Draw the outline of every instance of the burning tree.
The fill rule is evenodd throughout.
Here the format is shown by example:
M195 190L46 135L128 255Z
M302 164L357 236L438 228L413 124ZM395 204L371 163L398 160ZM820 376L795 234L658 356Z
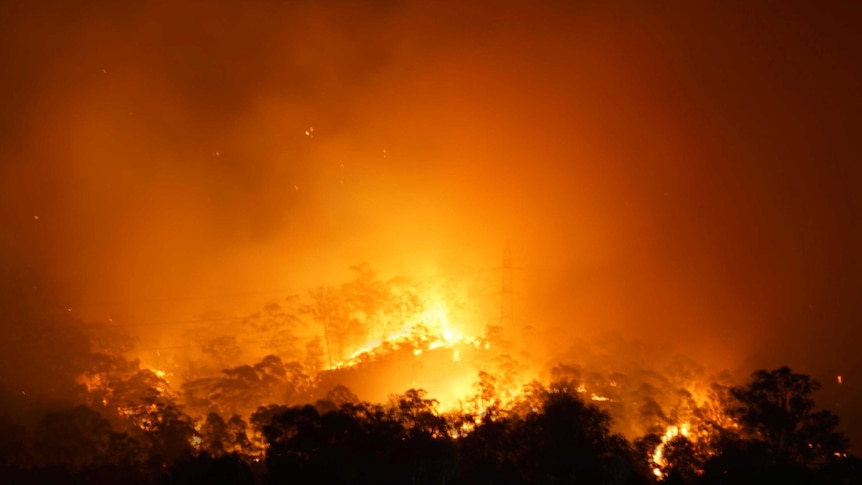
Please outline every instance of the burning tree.
M278 356L269 355L253 365L245 365L223 370L221 376L202 378L186 382L183 387L183 393L186 405L197 413L204 414L214 412L229 416L234 414L247 415L261 405L280 403L294 403L307 401L309 397L308 392L311 386L311 378L305 374L300 364L296 362L284 363Z
M470 338L449 311L450 300L402 279L381 280L367 265L359 265L351 282L267 303L261 311L216 329L199 328L196 347L205 357L204 366L189 360L189 371L147 366L123 356L124 340L113 337L89 344L74 357L75 387L89 406L49 414L30 432L12 427L1 418L0 465L19 467L36 463L51 464L78 475L94 467L124 467L150 479L213 476L212 470L222 466L247 480L251 469L267 464L265 480L405 482L495 482L506 481L642 483L653 479L694 484L719 476L748 479L752 469L764 473L783 468L814 474L825 465L844 463L846 442L835 430L837 418L829 412L816 410L811 396L820 384L787 368L757 372L746 386L715 385L706 391L705 382L717 382L705 369L685 359L674 359L669 368L632 357L629 368L614 359L618 352L585 348L561 358L549 371L550 383L527 379L537 375L530 356L483 334ZM374 393L388 404L365 403L345 385L365 398ZM236 334L233 323L241 323L253 338ZM299 337L299 328L313 328L316 322L320 331ZM265 354L244 344L261 341ZM411 388L403 394L389 395L392 389ZM639 438L632 447L622 434ZM15 391L14 399L24 400L25 392Z
M309 292L311 302L303 307L303 311L322 327L329 368L335 367L354 356L395 337L404 330L405 325L413 324L416 317L422 313L423 306L417 290L406 280L397 278L382 282L366 263L351 267L355 274L354 280L338 287L322 287Z

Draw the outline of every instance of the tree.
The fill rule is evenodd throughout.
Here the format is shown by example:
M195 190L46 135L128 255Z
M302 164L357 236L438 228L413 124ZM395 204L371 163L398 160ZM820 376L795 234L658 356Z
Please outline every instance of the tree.
M842 456L847 445L846 439L836 430L839 418L828 411L816 411L812 395L821 385L809 376L794 373L786 366L771 371L759 370L752 375L753 380L746 386L730 388L733 400L726 411L737 419L745 437L765 444L773 460L778 464L793 464L813 467Z
M108 452L111 440L112 430L110 423L98 413L85 406L78 406L68 411L61 411L49 413L42 418L36 430L36 443L35 447L41 464L58 464L76 471L86 466L101 462Z
M553 385L543 400L543 408L541 412L528 415L516 433L516 441L522 447L517 460L517 468L523 471L528 479L539 482L552 483L600 483L622 479L630 479L634 474L629 445L623 437L610 433L611 419L609 414L592 404L585 404L575 392L566 392ZM620 474L627 477L615 477Z
M77 377L76 381L84 386L87 392L85 400L88 404L94 407L106 407L120 404L129 398L123 393L132 391L133 387L128 384L134 380L139 383L143 378L158 379L151 371L141 371L137 360L130 361L123 356L111 353L98 352L91 355L89 367ZM144 372L142 376L137 375Z
M201 351L208 356L218 369L223 369L235 363L241 355L242 351L237 341L235 336L228 336L226 335L206 340L201 346Z
M339 294L333 287L321 287L309 292L312 303L302 308L309 315L322 326L326 348L328 367L331 368L343 359L344 351L344 344L345 320Z
M190 381L184 384L183 389L187 405L197 412L205 413L214 412L224 415L239 414L246 415L262 403L287 403L308 400L308 391L312 385L310 377L304 373L301 365L296 362L284 363L279 356L269 355L253 365L245 365L223 370L221 378L207 377Z
M198 436L193 424L193 420L181 410L179 406L170 399L161 398L144 398L135 410L136 414L131 416L136 425L141 431L150 448L150 458L154 465L161 466L171 465L179 460L190 458L194 453L192 439Z
M610 432L611 419L609 414L596 406L582 401L575 387L569 382L554 382L548 390L535 383L528 387L530 394L518 412L501 414L494 419L483 420L474 430L458 440L458 445L462 479L467 483L637 483L645 474L634 465L633 452L624 437Z
M475 411L486 420L494 420L500 413L500 400L496 389L497 385L497 378L485 371L480 371L478 375L479 380L472 385L476 392L469 402Z
M226 448L230 446L230 437L228 433L227 426L222 417L216 413L209 413L201 427L199 432L201 436L200 451L206 453L212 457L217 458L226 455Z
M271 300L264 305L263 310L243 318L242 323L246 326L262 340L265 347L275 354L287 359L297 355L300 350L300 340L295 334L306 324L301 317L303 309L299 302L299 296L292 295L279 300Z
M432 399L426 399L427 392L421 389L410 389L403 394L390 396L391 408L395 418L410 436L423 433L427 434L433 437L438 437L446 434L446 421L439 417L436 409L439 401Z
M369 341L385 341L422 313L423 306L415 288L408 281L398 278L382 281L368 265L364 263L350 268L354 273L354 280L336 287L321 287L307 293L311 303L300 307L300 312L309 316L322 327L328 367L333 367L347 358L363 350Z
M306 343L305 350L305 357L303 362L303 366L310 375L314 375L323 369L325 352L320 336L313 338Z
M414 483L445 483L453 479L457 474L457 459L454 445L448 435L446 420L437 413L438 402L433 399L426 399L426 391L419 389L410 389L402 395L391 397L391 413L398 425L399 435L396 442L396 470L401 477L398 481L410 480Z
M329 391L328 391L324 400L318 402L318 408L322 405L330 406L331 410L335 410L340 408L347 404L357 404L360 402L358 397L344 385L338 385Z
M678 483L687 484L696 482L703 467L703 454L698 452L697 447L686 436L676 436L668 441L664 446L663 451L663 455L668 465L662 468L667 474L665 480L669 483Z

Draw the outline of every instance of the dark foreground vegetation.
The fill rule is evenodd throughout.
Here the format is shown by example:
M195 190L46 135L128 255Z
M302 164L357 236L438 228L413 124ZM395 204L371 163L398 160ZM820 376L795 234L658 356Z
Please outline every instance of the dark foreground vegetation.
M341 360L372 331L385 336L408 314L422 314L409 286L381 283L369 270L360 268L356 280L333 289L317 291L305 305L289 299L242 320L240 327L273 351L254 364L243 364L235 335L207 327L194 336L207 360L190 360L179 389L171 389L166 373L125 357L133 345L116 329L80 322L25 277L0 278L0 306L9 318L0 341L0 483L121 483L125 485L157 483L464 483L604 483L613 484L862 483L860 461L848 453L846 440L837 431L838 417L815 407L813 396L819 385L809 377L784 368L756 372L748 384L736 388L715 383L708 398L696 403L691 394L667 381L660 386L619 374L606 375L560 364L548 385L536 382L516 388L513 358L484 351L485 345L470 346L460 357L466 361L501 364L482 372L461 412L443 414L423 390L412 389L383 403L362 402L340 382L359 382L387 362L407 362L400 357L421 351L431 371L446 374L424 338L397 345L384 356L336 372L324 363ZM292 328L303 318L321 326L328 339L308 341L304 353ZM610 415L647 424L623 437ZM681 405L659 405L658 395L669 395ZM616 393L592 385L597 381L612 382ZM603 392L585 402L588 389ZM302 361L284 361L282 356L300 356ZM490 348L506 348L496 340Z
M612 432L609 413L581 399L574 382L559 381L546 388L537 383L527 388L515 409L498 409L491 389L484 389L486 401L481 414L438 414L435 402L418 389L395 396L386 405L362 402L341 386L313 405L260 407L248 420L211 413L198 425L177 406L153 402L134 428L116 431L106 417L87 405L49 413L32 425L20 425L0 416L0 481L7 483L583 483L633 484L662 482L667 483L862 483L860 460L846 453L847 442L835 429L838 419L827 411L816 411L811 396L818 384L807 376L784 369L756 372L748 386L724 389L719 408L703 406L688 436L678 435L662 444L662 465L658 471L653 459L662 437L650 434L631 442Z

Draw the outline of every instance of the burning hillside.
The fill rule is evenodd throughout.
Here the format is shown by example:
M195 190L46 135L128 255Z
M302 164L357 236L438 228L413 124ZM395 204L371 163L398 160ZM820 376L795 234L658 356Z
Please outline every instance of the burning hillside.
M537 389L553 385L609 412L614 419L613 428L631 439L648 434L687 428L698 410L710 405L707 393L711 384L728 382L685 359L659 359L655 354L626 359L607 358L618 349L588 350L603 347L599 342L570 351L581 360L564 362L530 353L528 336L516 343L500 326L491 325L480 329L460 322L451 315L469 312L450 310L442 290L424 288L404 278L381 280L366 264L355 267L353 281L333 287L317 287L306 294L267 303L262 310L211 330L195 351L159 351L155 358L174 366L149 369L136 377L144 382L128 382L130 373L114 376L96 369L79 378L97 403L107 406L128 388L149 390L149 396L126 395L123 400L150 402L143 408L118 407L118 413L137 421L154 409L159 399L171 399L199 420L211 413L248 419L259 407L274 404L300 405L326 399L332 389L345 388L363 401L384 402L401 389L422 389L436 403L438 411L483 416L492 408L494 413L528 412L537 406L526 406ZM660 465L664 443L673 436L667 435L655 451L653 462ZM619 346L634 347L615 338L607 340ZM245 365L239 361L244 357L254 359ZM246 335L230 333L236 329L244 330ZM132 351L145 360L148 354Z
M281 1L28 2L0 2L0 274L0 482L164 483L211 482L223 475L239 482L411 483L722 483L786 481L841 483L858 467L841 433L862 440L860 325L862 284L861 162L862 10L855 2L762 4L625 2Z
M25 477L47 464L80 476L112 466L135 471L147 482L184 467L188 460L228 460L273 479L284 473L351 481L360 476L400 481L406 474L427 473L426 479L448 481L500 476L514 466L527 475L569 473L599 476L620 465L630 479L663 480L682 476L693 483L718 469L731 471L736 465L724 463L740 449L759 449L778 460L789 460L807 470L846 466L846 441L834 431L838 418L826 411L815 411L810 396L818 383L784 369L757 373L749 386L736 386L728 376L712 373L691 360L654 353L619 352L639 346L616 336L568 348L568 360L533 354L528 336L517 340L497 325L478 329L462 323L456 315L465 315L441 289L429 289L403 278L382 280L366 265L356 267L354 280L265 304L262 310L213 326L195 346L155 351L136 350L127 337L103 332L100 326L86 325L61 312L63 334L29 333L31 338L42 338L46 349L72 337L87 343L65 375L72 381L67 399L78 407L50 413L25 428L0 422L12 447L4 453L4 466ZM776 402L793 427L775 431L761 413ZM373 442L377 455L365 457L382 468L368 469L344 456L366 453ZM4 394L9 409L34 399L23 390L17 395ZM353 475L335 477L329 452ZM538 456L522 444L536 441L551 447ZM552 451L560 449L592 458L582 463ZM785 411L781 400L788 391L795 396ZM72 448L52 445L51 435ZM393 460L407 469L382 467Z
M649 457L657 473L666 464L665 447L679 435L695 443L708 443L707 422L726 428L734 423L720 408L715 393L730 382L728 377L714 374L684 357L668 358L656 353L615 358L620 348L637 346L616 337L570 349L566 364L553 357L531 354L529 335L516 342L499 325L479 328L459 322L453 315L470 313L450 307L443 290L424 287L404 278L381 279L366 264L354 267L354 280L341 285L315 288L307 293L267 303L262 310L211 329L195 351L159 351L156 358L174 366L141 370L118 355L79 376L94 404L116 408L118 414L145 431L155 426L151 416L166 402L174 403L200 423L209 414L248 419L264 405L300 405L329 399L332 389L346 389L355 400L386 403L394 393L408 389L422 389L440 412L474 416L474 424L455 432L460 437L490 413L494 416L535 412L540 406L528 403L549 386L600 407L613 417L613 429L631 439L647 435L662 436ZM131 351L145 360L147 353ZM253 360L242 364L243 356Z

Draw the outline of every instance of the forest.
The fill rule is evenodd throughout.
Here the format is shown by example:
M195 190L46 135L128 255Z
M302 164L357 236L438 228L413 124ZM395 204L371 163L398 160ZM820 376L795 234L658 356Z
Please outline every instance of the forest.
M147 367L135 355L134 339L108 326L84 323L27 286L6 284L4 306L20 325L6 328L0 384L0 475L5 483L764 483L858 483L862 478L859 459L849 452L849 443L838 429L838 416L814 404L817 380L786 367L755 371L745 383L729 384L718 377L713 379L686 360L676 360L663 372L605 372L596 365L557 362L547 374L533 373L504 330L490 325L477 337L467 337L454 323L435 321L422 288L403 279L382 280L366 265L359 265L352 281L274 302L232 324L243 331L221 335L215 322L197 344L199 358L187 358L169 371ZM401 386L392 368L438 375L439 388L446 389L454 372L469 374L463 396L443 402L423 388ZM253 335L263 356L247 364L242 335ZM324 338L301 339L299 328L312 324ZM383 400L361 399L355 389L369 397L377 387L388 390ZM679 385L681 376L701 386Z
M487 405L480 414L437 413L437 402L416 388L391 397L387 404L363 403L345 387L336 387L315 404L261 406L246 420L238 415L226 417L211 412L199 424L170 399L159 397L157 376L143 370L127 381L127 393L139 392L137 407L123 411L134 426L116 425L96 408L83 405L48 412L30 426L2 420L2 474L5 483L656 483L857 483L862 478L859 459L846 453L847 442L836 430L837 416L815 408L810 395L818 383L787 368L756 372L748 385L728 389L724 422L710 409L697 409L697 420L671 437L650 434L631 441L611 431L612 416L594 404L585 402L575 391L576 382L556 381L547 388L535 382L511 410L500 409L492 386L483 387L481 398ZM6 393L4 405L14 399Z
M371 484L862 484L862 325L862 62L862 2L742 2L355 0L25 1L0 1L0 462L0 484L366 483Z

